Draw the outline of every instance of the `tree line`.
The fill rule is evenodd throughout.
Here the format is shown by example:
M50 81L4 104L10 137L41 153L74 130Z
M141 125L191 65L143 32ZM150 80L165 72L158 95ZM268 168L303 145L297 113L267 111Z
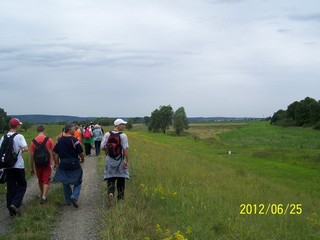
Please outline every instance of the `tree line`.
M187 118L186 113L183 107L178 108L175 112L170 105L165 106L161 106L157 109L152 112L150 117L146 116L142 118L138 117L134 118L129 118L128 120L127 129L130 130L133 128L133 124L137 124L142 123L146 124L148 126L148 130L152 132L161 132L166 133L170 126L173 126L174 130L177 135L180 135L184 130L188 129L188 122ZM9 122L10 118L4 110L4 109L0 108L0 132L6 132L9 128ZM95 123L99 123L101 125L106 126L113 125L114 118L105 117L101 117L96 119L91 122ZM24 121L22 127L25 131L32 126L32 123ZM87 122L75 122L80 125ZM62 122L59 124L64 124L67 122Z
M297 126L312 127L312 126L316 129L320 129L320 102L310 97L306 97L306 98L300 101L296 101L292 103L288 106L286 110L281 109L274 113L271 119L271 124L282 126Z

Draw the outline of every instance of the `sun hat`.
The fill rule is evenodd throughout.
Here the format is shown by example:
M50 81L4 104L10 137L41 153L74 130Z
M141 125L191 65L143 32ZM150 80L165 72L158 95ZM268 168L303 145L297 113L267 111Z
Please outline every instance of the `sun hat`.
M114 122L114 126L117 126L121 124L127 124L127 122L122 119L116 119Z
M15 126L22 125L22 121L21 123L20 120L16 118L12 118L9 122L9 125L14 127Z

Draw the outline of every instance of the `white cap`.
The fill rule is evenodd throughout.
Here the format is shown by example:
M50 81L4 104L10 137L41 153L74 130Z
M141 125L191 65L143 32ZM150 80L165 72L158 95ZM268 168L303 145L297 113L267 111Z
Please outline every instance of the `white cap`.
M114 125L117 126L121 124L127 124L127 122L126 122L122 119L117 119L114 121Z

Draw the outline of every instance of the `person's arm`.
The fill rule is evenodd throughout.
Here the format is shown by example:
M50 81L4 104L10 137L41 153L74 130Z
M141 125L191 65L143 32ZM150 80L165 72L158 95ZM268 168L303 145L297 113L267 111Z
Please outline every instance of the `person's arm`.
M80 163L84 163L85 159L84 161L84 156L85 156L83 152L79 154L80 158Z
M35 165L34 162L34 151L32 151L32 144L31 142L30 151L31 149L30 154L30 173L32 177L34 174Z
M19 148L21 152L21 153L29 151L29 148L25 139L23 135L19 134L17 135L19 143Z
M128 168L129 162L129 153L128 148L124 149L123 150L123 151L125 159L125 166L123 167Z
M106 134L102 137L101 148L101 150L106 151L107 150L106 147L106 143L107 139Z
M58 168L59 162L59 155L55 152L53 152L54 162L54 169L56 170Z

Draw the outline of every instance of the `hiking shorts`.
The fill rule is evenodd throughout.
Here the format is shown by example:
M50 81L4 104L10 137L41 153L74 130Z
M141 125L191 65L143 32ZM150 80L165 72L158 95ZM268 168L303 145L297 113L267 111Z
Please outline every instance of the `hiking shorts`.
M51 170L51 165L49 164L48 166L42 167L36 167L36 171L39 184L43 184L48 185L50 184L51 176L52 168Z

